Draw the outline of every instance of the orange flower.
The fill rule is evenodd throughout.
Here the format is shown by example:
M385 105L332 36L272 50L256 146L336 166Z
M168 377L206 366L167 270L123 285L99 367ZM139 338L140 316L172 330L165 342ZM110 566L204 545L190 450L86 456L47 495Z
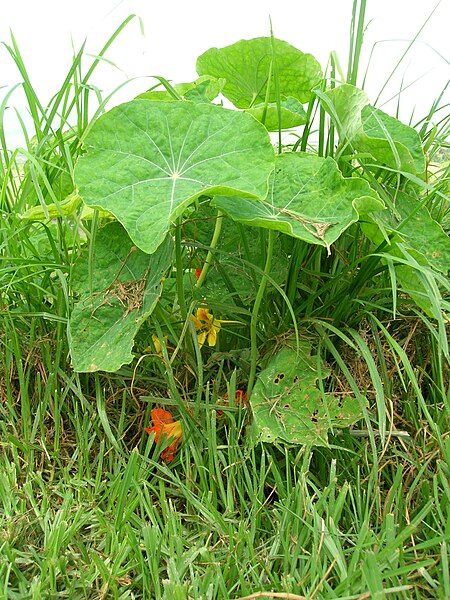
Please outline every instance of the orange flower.
M244 391L239 389L236 389L235 394L235 400L236 404L241 404L239 405L245 406L247 402L248 398L248 394ZM227 391L224 395L224 399L227 400L226 404L228 404L228 394Z
M174 421L171 413L165 409L159 408L154 408L151 412L152 422L152 426L144 429L148 434L155 432L155 442L158 442L160 437L162 436L173 439L169 444L162 452L160 457L170 463L174 459L176 451L182 440L182 428L181 421Z
M248 393L242 390L238 389L235 392L235 400L236 404L243 406L245 406L246 405L248 400ZM228 399L228 393L226 392L223 397L224 399L224 403L222 403L226 406L229 404ZM222 410L218 410L216 415L220 418L222 416L223 412Z
M197 280L199 280L200 277L202 272L202 267L197 267L195 270L195 275Z

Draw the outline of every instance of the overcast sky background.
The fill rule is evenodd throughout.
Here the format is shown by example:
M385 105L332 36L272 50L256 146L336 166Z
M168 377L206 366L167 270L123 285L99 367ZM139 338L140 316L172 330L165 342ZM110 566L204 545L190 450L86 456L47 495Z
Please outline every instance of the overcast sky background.
M156 2L140 0L80 0L68 2L64 0L25 0L15 3L1 2L0 40L10 44L10 29L13 32L32 82L45 105L58 90L70 66L74 47L77 51L87 37L87 53L96 54L108 38L126 17L133 13L138 16L126 28L107 53L107 58L120 68L104 63L91 80L106 94L127 78L140 77L123 88L109 106L125 101L155 84L150 75L161 75L175 82L191 81L196 78L195 65L196 57L212 46L221 47L242 39L269 35L269 16L272 20L274 35L304 51L312 53L325 69L331 51L336 51L346 73L350 22L353 0L265 1L226 0L222 2L200 0L180 1L168 0ZM387 78L409 44L436 7L435 12L376 105L394 115L397 101L385 103L397 94L403 81L403 91L399 113L403 121L408 122L414 110L413 123L423 116L450 79L450 0L368 0L366 14L367 25L359 86L372 49L372 57L365 89L373 104ZM4 46L0 50L0 101L11 87L22 80ZM10 149L22 142L14 110L7 110L6 135ZM8 106L17 108L24 115L26 111L23 96L17 89L8 101Z

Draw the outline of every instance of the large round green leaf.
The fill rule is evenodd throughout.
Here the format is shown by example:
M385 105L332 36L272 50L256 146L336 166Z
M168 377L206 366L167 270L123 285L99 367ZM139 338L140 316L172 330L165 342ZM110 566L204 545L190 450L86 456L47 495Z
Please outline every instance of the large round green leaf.
M277 92L274 80L274 70L271 65L275 53L278 76L278 90L283 98L290 96L297 99L303 103L308 102L311 97L311 90L320 82L322 75L320 64L311 54L306 54L284 41L274 38L273 45L271 37L261 37L248 40L242 40L223 48L210 48L198 58L196 67L198 75L211 75L218 78L225 78L226 82L221 93L237 107L245 109L266 101L275 102L277 98ZM268 83L270 87L268 99L266 95Z
M228 194L262 198L266 196L268 178L273 168L274 152L266 129L249 115L225 109L216 105L198 104L186 101L167 103L139 99L116 107L97 120L86 140L86 155L80 158L75 171L75 179L82 197L87 205L109 211L124 225L134 243L147 253L153 253L163 240L173 221L200 195Z
M69 321L68 334L73 367L75 371L82 372L104 371L113 372L133 359L132 349L135 336L143 322L151 314L162 291L162 278L171 264L173 252L173 242L169 235L153 255L149 255L136 248L121 225L115 221L101 229L97 234L92 252L96 271L89 275L89 251L84 252L75 265L72 284L73 290L79 294L80 298L74 308Z
M287 153L277 156L275 170L271 178L269 195L264 201L245 198L238 199L227 197L215 198L214 203L235 220L250 225L278 230L307 242L328 247L337 240L344 230L359 219L360 214L383 209L384 205L376 193L370 187L367 182L359 178L343 178L334 160L303 153Z
M365 92L349 84L345 84L320 95L322 105L329 112L336 124L342 144L348 144L351 149L360 153L369 153L377 163L386 165L391 168L419 174L425 171L425 157L419 135L414 129L369 104L369 100Z
M311 357L311 345L305 341L300 343L299 350L287 346L282 348L269 362L267 366L260 374L253 389L250 399L251 408L254 416L253 435L256 440L262 442L274 442L278 441L315 446L328 446L328 431L333 428L347 427L356 421L361 417L361 407L357 399L350 397L337 398L331 394L322 392L317 384L320 378L324 378L329 374L322 364L319 375L317 357Z

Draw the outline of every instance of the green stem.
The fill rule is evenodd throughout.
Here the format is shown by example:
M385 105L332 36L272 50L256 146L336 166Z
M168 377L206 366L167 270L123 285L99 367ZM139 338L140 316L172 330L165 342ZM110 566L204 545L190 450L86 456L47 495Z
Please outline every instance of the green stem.
M297 287L302 264L305 259L308 252L308 246L300 240L294 240L294 247L292 252L286 286L286 295L291 306L293 306L297 291ZM289 318L289 312L287 302L283 306L283 319Z
M270 95L270 91L272 76L273 62L273 58L269 66L268 82L266 90L264 105L261 121L264 126L265 123Z
M273 252L274 240L274 232L270 229L268 232L268 243L265 267L264 268L264 273L262 277L256 297L252 313L250 329L251 351L251 365L247 390L249 395L250 395L254 382L256 374L256 369L258 356L257 335L257 324L260 307L267 283L267 277L270 271Z
M192 418L188 410L187 405L179 393L176 380L173 371L171 361L169 357L166 344L164 342L164 335L161 327L157 319L153 320L156 332L161 344L162 355L164 360L159 363L160 365L161 371L170 391L171 397L176 403L187 425L192 422Z
M194 408L194 419L198 421L199 413L201 408L202 396L204 392L204 376L203 363L201 351L198 341L192 320L189 324L191 330L192 340L195 352L197 364L197 382L196 387L197 389L196 400Z
M205 279L210 266L212 262L213 254L218 242L221 230L224 214L218 209L217 216L213 236L211 241L209 250L199 278L195 285L195 288L200 288L203 283Z
M91 298L93 295L93 285L94 263L94 249L95 239L98 227L98 223L99 211L95 209L92 217L90 235L88 254L88 271L89 291Z
M178 300L181 316L183 321L187 319L187 314L185 298L184 291L184 283L183 278L184 272L182 256L181 235L181 223L178 223L175 229L175 247L176 269L176 284Z

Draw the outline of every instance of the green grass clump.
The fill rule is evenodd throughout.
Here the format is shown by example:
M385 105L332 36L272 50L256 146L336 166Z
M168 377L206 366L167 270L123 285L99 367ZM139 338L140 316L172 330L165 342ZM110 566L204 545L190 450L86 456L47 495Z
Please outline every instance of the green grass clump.
M115 372L78 373L72 369L67 325L78 297L74 290L81 254L92 268L92 248L105 216L97 210L87 214L78 202L73 170L90 129L110 99L103 99L90 81L96 65L128 20L113 35L84 74L81 47L60 90L46 107L37 99L15 40L7 47L20 72L35 128L24 149L10 151L1 124L8 99L0 106L0 207L0 598L154 598L158 600L281 598L292 599L449 598L450 488L448 306L448 279L410 253L396 254L386 239L376 245L355 223L329 248L231 222L199 200L175 231L176 263L164 283L165 294L136 337L135 359ZM252 436L252 411L248 403L234 401L281 347L292 342L312 342L321 395L356 399L362 413L355 426L330 429L328 447L255 442ZM312 150L320 156L334 156L344 174L365 179L395 214L397 193L411 191L444 231L449 231L448 109L436 102L416 128L430 163L424 179L383 167L375 169L366 156L349 156L342 141L336 143L334 125L321 106L319 89L309 106L305 125L292 150ZM183 441L172 463L160 459L165 443L146 433L154 406L163 406L183 422ZM200 349L190 316L207 288L213 315L230 315L235 323L222 323L217 347ZM365 1L354 4L347 82L356 85L365 11ZM398 276L399 266L408 267L423 287L415 299ZM205 265L217 288L195 281L194 268ZM23 219L28 211L57 211L40 220ZM335 85L337 64L333 56L325 87ZM311 132L318 128L318 143L312 148ZM155 332L162 342L160 349L150 342ZM225 241L239 238L239 251Z

